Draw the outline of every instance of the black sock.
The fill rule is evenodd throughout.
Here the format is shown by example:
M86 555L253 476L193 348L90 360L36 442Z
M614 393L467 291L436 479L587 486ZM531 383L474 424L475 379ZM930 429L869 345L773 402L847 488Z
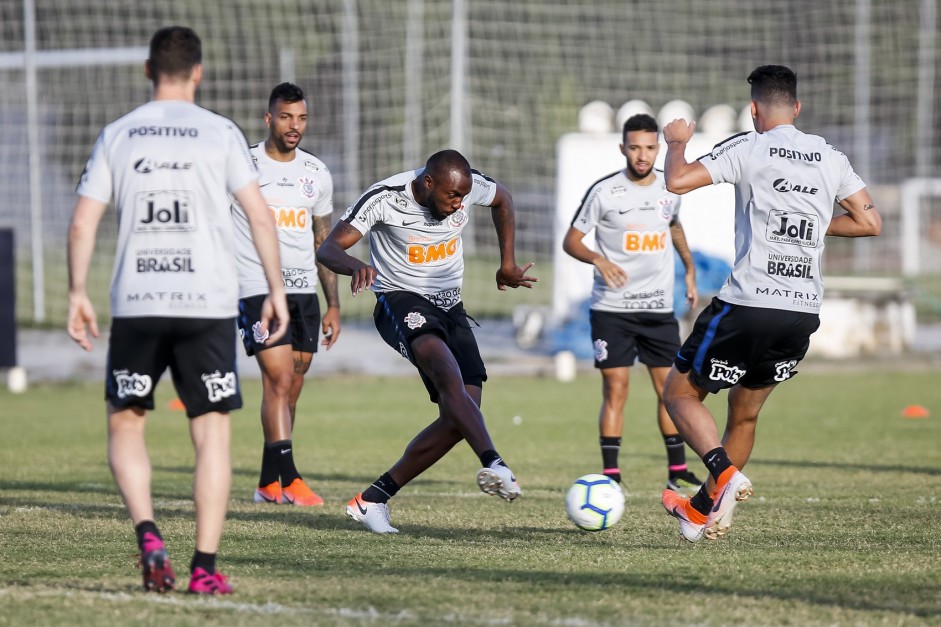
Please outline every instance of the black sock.
M720 446L706 453L702 458L712 477L717 481L722 472L733 465L729 459L727 454L723 447Z
M210 575L215 574L215 565L216 553L205 553L195 550L191 563L191 572L195 571L196 568L202 568Z
M144 534L149 532L162 540L162 537L154 521L149 520L145 520L135 526L135 530L138 546L142 548L143 542Z
M279 478L279 469L277 457L277 445L266 443L263 448L263 453L261 471L259 482L259 487L266 487L272 483L277 482Z
M489 468L493 467L495 462L499 465L507 466L499 455L495 450L490 449L483 452L479 455L479 457L481 464L484 468Z
M679 473L688 469L687 467L685 451L685 440L678 434L663 437L667 451L669 476L672 477Z
M620 483L621 479L618 463L619 451L622 439L621 437L612 437L600 436L600 444L603 463L604 474Z
M368 488L361 494L364 501L375 503L385 503L399 491L400 487L391 476L388 472L382 475Z
M706 492L706 487L704 483L697 492L691 499L690 503L694 509L707 516L714 504L713 500Z
M266 446L272 447L276 461L282 487L288 487L296 479L301 478L294 464L292 448L292 441L289 439L272 443Z

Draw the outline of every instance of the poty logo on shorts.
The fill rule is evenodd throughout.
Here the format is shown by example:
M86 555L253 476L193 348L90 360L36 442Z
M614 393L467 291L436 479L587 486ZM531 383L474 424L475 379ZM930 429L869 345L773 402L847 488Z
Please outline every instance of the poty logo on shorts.
M201 377L205 384L208 392L208 399L213 403L221 401L224 398L232 396L237 393L237 384L235 372L228 372L223 375L218 371L207 374L202 374Z
M713 359L711 362L712 367L709 378L716 381L724 381L733 385L737 383L747 371L735 366L731 366L724 362Z
M608 353L607 348L608 343L601 339L597 339L593 342L593 346L594 356L595 360L599 362L605 361L608 357Z
M255 342L261 344L265 342L269 338L270 334L267 329L263 329L261 321L256 321L252 326L253 337Z
M793 368L798 364L797 360L788 360L790 361L780 362L775 365L776 374L774 377L774 381L782 382L788 380L793 374Z
M417 312L411 312L407 314L404 320L409 328L410 329L414 329L419 328L425 324L426 320L424 316Z
M123 399L133 396L140 397L144 397L148 395L152 389L152 378L148 375L143 375L136 373L130 373L126 370L115 370L113 374L117 387L117 397Z

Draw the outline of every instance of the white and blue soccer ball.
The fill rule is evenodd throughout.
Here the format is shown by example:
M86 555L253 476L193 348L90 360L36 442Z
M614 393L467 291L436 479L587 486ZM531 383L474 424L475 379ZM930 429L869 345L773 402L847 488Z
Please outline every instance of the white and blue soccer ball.
M599 531L604 530L616 524L623 514L625 505L625 496L620 486L609 477L599 474L590 474L581 477L575 481L569 489L566 496L566 511L570 520L581 529L589 531Z

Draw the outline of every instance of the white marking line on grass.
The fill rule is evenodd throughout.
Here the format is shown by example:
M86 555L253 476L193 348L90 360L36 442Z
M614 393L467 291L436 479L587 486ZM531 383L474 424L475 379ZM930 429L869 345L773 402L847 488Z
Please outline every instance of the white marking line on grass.
M210 608L245 613L268 615L304 615L308 614L329 615L345 618L373 621L414 621L419 617L409 609L393 613L382 613L371 607L364 609L340 608L313 608L290 606L269 602L262 604L237 602L217 597L182 596L177 593L163 594L145 593L133 594L129 593L63 589L37 586L0 587L0 598L7 596L22 600L44 597L56 597L97 599L114 602L137 602L184 607ZM458 614L449 614L438 617L437 622L462 624L470 622L483 625L512 625L515 621L511 618L488 618ZM610 623L599 623L580 618L560 618L548 621L548 624L564 627L608 627Z

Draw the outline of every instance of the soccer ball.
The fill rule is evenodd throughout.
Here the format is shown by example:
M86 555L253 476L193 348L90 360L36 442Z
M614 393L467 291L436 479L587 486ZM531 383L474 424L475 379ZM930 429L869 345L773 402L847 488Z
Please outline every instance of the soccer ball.
M619 521L624 511L625 503L625 497L619 485L609 477L598 474L589 474L577 479L568 490L566 497L566 511L570 520L581 529L589 531L599 531L609 528Z

